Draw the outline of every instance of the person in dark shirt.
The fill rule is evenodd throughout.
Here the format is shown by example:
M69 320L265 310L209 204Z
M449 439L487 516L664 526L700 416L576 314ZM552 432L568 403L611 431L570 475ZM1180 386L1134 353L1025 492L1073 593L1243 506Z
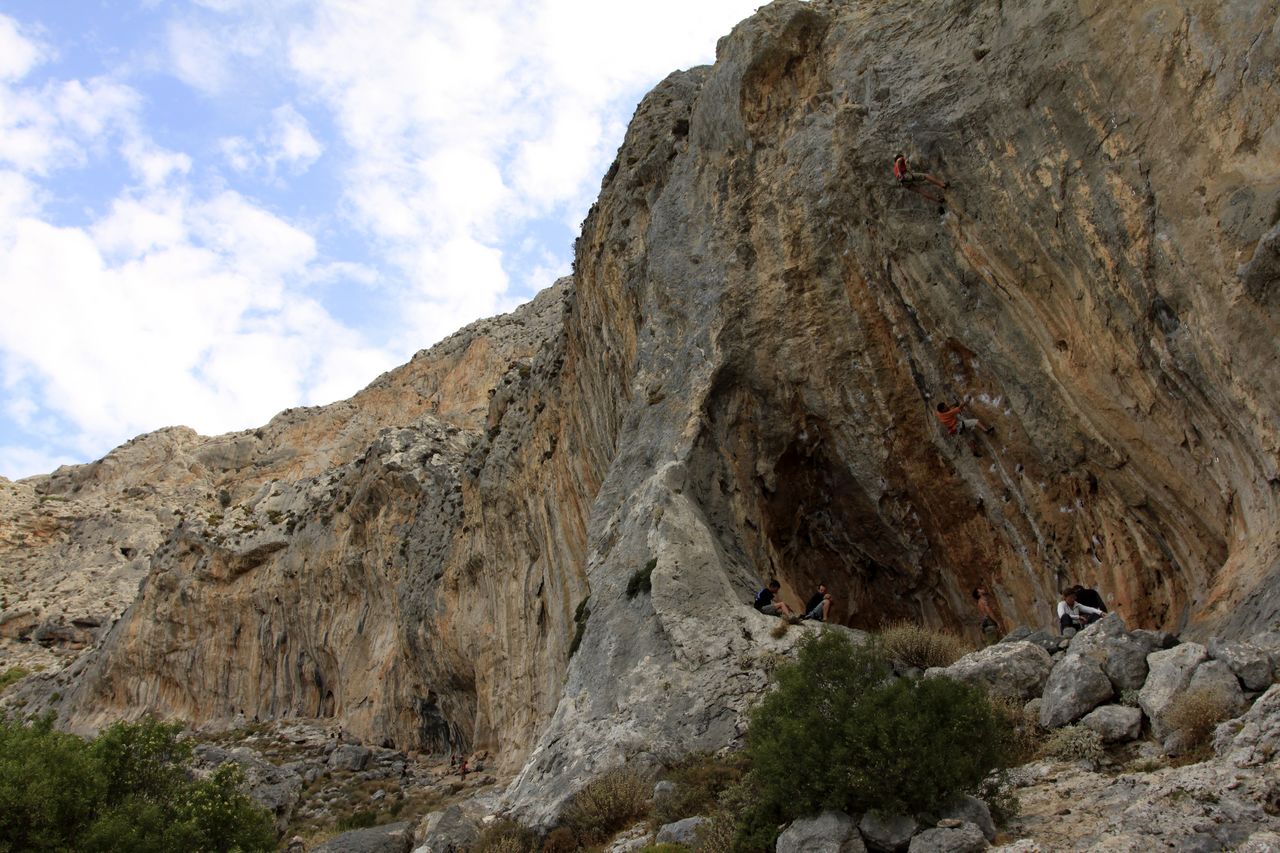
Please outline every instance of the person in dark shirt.
M1104 613L1109 612L1102 597L1095 589L1085 587L1078 584L1074 587L1076 594L1076 599L1080 604L1097 609Z
M819 583L815 592L806 603L803 619L824 622L828 620L831 603L831 597L824 583Z
M765 588L761 589L756 595L753 605L756 609L766 615L788 618L792 616L792 611L786 603L777 598L780 592L780 583L776 578L770 580Z

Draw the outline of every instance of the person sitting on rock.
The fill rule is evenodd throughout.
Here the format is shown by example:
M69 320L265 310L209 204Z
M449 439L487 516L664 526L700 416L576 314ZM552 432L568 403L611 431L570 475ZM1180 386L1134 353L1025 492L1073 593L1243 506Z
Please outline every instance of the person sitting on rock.
M980 429L985 433L992 433L995 429L984 424L978 418L961 418L960 414L967 403L963 401L952 407L943 402L937 404L935 415L939 421L947 430L950 435L956 435L962 431Z
M895 178L903 188L912 190L932 201L942 203L943 199L927 191L920 186L920 180L927 181L941 189L946 189L948 184L927 173L915 173L911 172L904 154L898 152L893 162L893 173Z
M765 588L763 588L756 594L753 607L765 615L788 618L793 615L791 610L787 604L779 599L775 600L780 591L780 584L776 578L770 580Z
M1074 588L1076 592L1076 598L1079 603L1099 610L1104 613L1109 612L1102 597L1095 589L1085 587L1077 583Z
M980 627L983 635L984 645L993 645L1003 633L995 614L990 595L985 586L981 584L973 589L972 593L982 619Z
M1076 587L1072 586L1062 590L1063 600L1058 603L1057 607L1060 629L1064 634L1067 629L1078 630L1101 619L1105 614L1099 609L1079 603L1076 598Z
M823 622L828 621L832 598L824 583L819 583L814 594L810 597L805 606L805 612L801 619Z

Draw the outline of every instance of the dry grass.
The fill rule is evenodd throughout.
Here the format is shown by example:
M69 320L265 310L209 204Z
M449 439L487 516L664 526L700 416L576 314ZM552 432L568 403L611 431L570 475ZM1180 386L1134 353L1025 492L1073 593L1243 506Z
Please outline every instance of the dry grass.
M780 639L785 636L789 629L789 623L784 620L780 620L777 625L776 625L770 629L770 636L774 639Z
M1165 721L1171 730L1177 734L1181 747L1190 756L1203 756L1208 750L1215 727L1235 714L1230 698L1210 688L1201 688L1187 691L1174 698L1165 716Z
M572 831L583 845L602 842L621 829L648 816L653 783L648 775L626 767L620 767L606 772L589 783L572 798L563 815L563 824Z
M1085 726L1072 726L1060 727L1050 733L1044 744L1044 751L1047 756L1061 761L1088 761L1096 763L1102 760L1106 754L1101 735Z
M879 645L887 657L902 664L923 669L948 666L972 650L971 646L955 634L931 629L908 622L898 622L885 627L878 635Z
M1005 722L1009 731L1010 764L1021 764L1035 759L1042 754L1047 733L1040 725L1037 714L1028 712L1023 701L1004 696L993 696L989 698L993 709Z
M531 830L512 820L499 820L485 829L471 848L471 853L531 853L538 849L538 836Z

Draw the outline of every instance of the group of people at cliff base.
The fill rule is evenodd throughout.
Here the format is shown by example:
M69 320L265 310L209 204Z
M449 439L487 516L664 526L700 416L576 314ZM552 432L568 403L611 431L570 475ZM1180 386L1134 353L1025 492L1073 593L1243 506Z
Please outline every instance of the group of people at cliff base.
M804 620L828 622L832 601L832 597L824 583L819 583L814 594L807 600L803 613L796 613L779 597L780 583L776 578L770 580L766 586L757 592L753 605L761 613L786 619L794 623Z

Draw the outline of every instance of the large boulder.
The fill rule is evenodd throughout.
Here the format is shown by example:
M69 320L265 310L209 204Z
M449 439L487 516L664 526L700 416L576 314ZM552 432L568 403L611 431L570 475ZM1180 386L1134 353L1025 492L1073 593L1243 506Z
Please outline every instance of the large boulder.
M1189 691L1201 690L1210 692L1224 699L1230 710L1232 717L1243 712L1247 706L1240 684L1236 676L1224 662L1217 660L1209 660L1202 663L1194 672L1188 686Z
M1040 724L1047 728L1056 728L1072 723L1114 696L1113 686L1097 660L1090 656L1076 654L1073 650L1055 665L1045 686L1040 711Z
M1271 660L1274 676L1280 679L1280 630L1271 630L1257 633L1249 639L1249 644L1262 650Z
M979 827L988 841L993 841L997 833L997 829L987 804L982 800L971 795L961 795L950 802L940 813L942 818L962 821L971 823Z
M1080 725L1097 732L1105 743L1127 742L1135 740L1141 735L1142 713L1140 709L1119 705L1104 705L1085 715L1080 721Z
M869 849L878 853L899 853L906 850L913 836L921 826L915 818L904 815L884 815L868 811L859 822L859 829Z
M694 816L660 826L655 837L655 844L676 844L691 848L696 847L698 830L709 821L708 817Z
M964 656L948 667L928 669L924 677L947 677L984 688L993 695L1004 696L1019 701L1024 701L1040 694L1053 668L1053 662L1049 654L1033 643L1020 641L1011 643L999 643Z
M413 853L460 853L470 848L478 839L480 832L477 821L457 805L453 805L444 810L429 813L419 826L416 835L416 846Z
M412 845L412 834L411 825L406 821L362 829L342 833L313 848L312 853L409 853Z
M1127 637L1126 625L1118 614L1112 613L1080 631L1071 639L1069 649L1072 654L1090 655L1101 661L1105 652L1107 641Z
M865 853L866 849L853 818L841 812L828 811L814 817L797 820L780 835L775 846L776 853Z
M1130 635L1108 639L1103 647L1103 671L1111 681L1118 694L1128 690L1136 691L1141 689L1149 673L1147 657L1155 648L1149 643Z
M1252 643L1230 643L1213 636L1207 644L1207 650L1210 657L1227 665L1245 688L1252 691L1264 690L1271 685L1273 677L1273 668L1271 659L1267 652Z
M372 754L370 749L363 746L351 744L343 744L336 747L330 755L328 761L329 768L337 770L359 771L364 769Z
M1170 649L1154 652L1148 656L1149 675L1139 694L1140 706L1151 722L1153 734L1162 741L1169 731L1166 715L1174 699L1187 689L1196 670L1208 657L1204 646L1191 642L1181 644Z
M960 821L958 826L941 826L921 832L912 839L909 848L909 853L980 853L988 848L988 842L981 829L973 823Z

